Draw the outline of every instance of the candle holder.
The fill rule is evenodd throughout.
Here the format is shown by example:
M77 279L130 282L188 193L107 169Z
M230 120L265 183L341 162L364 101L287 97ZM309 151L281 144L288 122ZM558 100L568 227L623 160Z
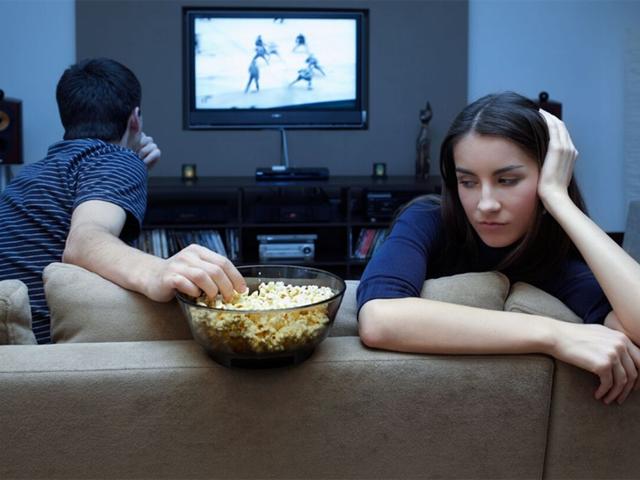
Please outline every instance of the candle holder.
M182 164L182 180L187 181L192 181L197 179L197 175L196 164Z
M387 175L386 170L386 163L374 163L373 166L373 171L372 176L375 178L386 178Z

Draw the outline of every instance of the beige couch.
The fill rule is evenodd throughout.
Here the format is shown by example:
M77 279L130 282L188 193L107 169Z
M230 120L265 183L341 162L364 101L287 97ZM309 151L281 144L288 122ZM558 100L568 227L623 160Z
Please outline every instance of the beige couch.
M300 366L263 370L228 369L213 362L192 339L176 304L155 304L72 265L53 264L44 271L56 345L0 345L0 478L416 478L639 478L640 470L639 440L640 394L634 393L623 406L606 406L594 400L595 376L542 355L460 356L402 354L366 349L358 339L355 315L355 281L350 283L330 337ZM521 283L511 287L501 274L483 273L426 282L423 296L492 308L544 313L572 322L576 317L554 298ZM0 282L0 343L30 343L28 310L23 287L17 281Z

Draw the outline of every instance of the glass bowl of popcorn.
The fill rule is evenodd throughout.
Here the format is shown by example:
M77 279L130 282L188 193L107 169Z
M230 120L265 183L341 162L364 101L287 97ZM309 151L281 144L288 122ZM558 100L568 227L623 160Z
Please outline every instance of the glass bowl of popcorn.
M214 360L226 366L257 368L293 365L300 363L309 357L317 346L328 334L342 300L346 287L345 282L334 274L318 269L298 266L276 265L237 266L247 283L248 291L236 294L230 302L225 302L219 294L216 298L209 298L205 295L195 298L179 293L177 298L187 318L195 340L200 343Z

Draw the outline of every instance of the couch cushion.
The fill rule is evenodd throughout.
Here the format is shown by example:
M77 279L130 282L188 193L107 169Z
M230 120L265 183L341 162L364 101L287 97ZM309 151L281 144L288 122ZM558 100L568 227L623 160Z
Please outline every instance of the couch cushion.
M573 323L582 323L581 319L558 299L538 288L523 282L517 282L513 286L506 300L504 308L505 311L517 312L544 316Z
M421 297L446 302L495 310L503 310L505 299L509 291L509 282L506 276L497 272L474 272L426 280L423 285ZM356 318L357 312L357 304L356 293L359 281L346 280L347 288L330 334L332 336L358 336L358 327Z
M0 344L4 345L9 344L36 344L35 336L32 331L32 324L30 307L27 287L24 283L18 280L5 280L0 282Z
M165 303L154 302L142 295L125 289L95 274L75 265L54 263L45 268L43 276L46 296L51 316L52 336L54 342L105 342L157 340L179 340L192 338L188 324L176 301Z
M509 281L506 276L498 272L472 272L450 276L425 280L421 293L421 297L439 301L493 310L503 310L505 301L509 291Z

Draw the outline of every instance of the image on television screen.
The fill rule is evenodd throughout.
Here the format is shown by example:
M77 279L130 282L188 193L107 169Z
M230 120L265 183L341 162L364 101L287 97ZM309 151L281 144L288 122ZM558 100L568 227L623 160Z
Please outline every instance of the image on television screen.
M352 18L232 18L203 16L194 19L195 105L197 110L218 109L255 109L302 108L353 108L356 102L357 88L357 21Z

